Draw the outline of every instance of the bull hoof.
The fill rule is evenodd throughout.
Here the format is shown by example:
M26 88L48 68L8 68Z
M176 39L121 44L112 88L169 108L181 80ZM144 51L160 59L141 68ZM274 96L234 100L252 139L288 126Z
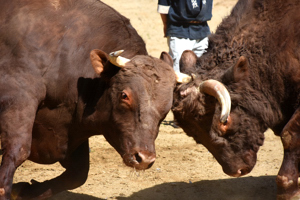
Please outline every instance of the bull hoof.
M280 200L299 200L300 198L300 192L298 192L294 195L286 195L288 194L281 195L277 195L277 198L275 199Z
M281 188L287 189L291 187L292 185L296 185L295 184L293 180L289 180L288 177L278 175L276 180L277 184L277 186L279 186Z
M282 176L278 175L276 179L277 185L277 200L299 200L300 198L300 191L299 189L297 180L292 180L285 176Z

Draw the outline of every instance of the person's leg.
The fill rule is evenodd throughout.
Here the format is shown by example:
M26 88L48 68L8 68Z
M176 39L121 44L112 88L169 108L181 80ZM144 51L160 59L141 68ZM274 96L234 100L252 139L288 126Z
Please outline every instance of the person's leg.
M207 47L208 49L208 37L203 38L205 39L199 40L193 40L195 41L192 51L198 56L196 57L201 57L204 52L205 54Z
M178 72L180 71L179 64L180 59L182 54L184 50L192 50L195 42L195 40L189 40L191 39L172 37L168 37L169 53L171 56L173 60L173 69Z

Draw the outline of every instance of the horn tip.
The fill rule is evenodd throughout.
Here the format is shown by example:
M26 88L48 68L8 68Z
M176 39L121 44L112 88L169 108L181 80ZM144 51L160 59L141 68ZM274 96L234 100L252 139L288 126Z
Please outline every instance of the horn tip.
M178 83L187 83L191 81L192 79L190 76L180 72L175 72L176 76L176 79Z
M119 56L122 52L123 54L124 50L119 50L112 52L108 55L113 56Z

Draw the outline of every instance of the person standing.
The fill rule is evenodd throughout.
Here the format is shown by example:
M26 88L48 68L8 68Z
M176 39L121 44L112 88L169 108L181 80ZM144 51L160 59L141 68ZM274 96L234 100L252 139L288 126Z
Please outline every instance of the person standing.
M212 17L212 8L213 0L158 0L158 7L157 11L160 13L161 17L164 27L164 36L167 37L169 49L169 53L174 61L173 67L175 71L179 72L179 61L182 54L184 50L191 50L199 57L205 52L208 46L208 35L210 35L210 29L207 23Z

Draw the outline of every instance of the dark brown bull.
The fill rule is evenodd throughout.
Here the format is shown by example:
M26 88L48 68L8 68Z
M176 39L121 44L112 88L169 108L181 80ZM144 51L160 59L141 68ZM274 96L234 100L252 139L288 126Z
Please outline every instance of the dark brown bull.
M173 110L175 118L186 133L208 149L222 166L226 174L237 177L247 174L252 170L256 162L258 149L263 144L265 131L270 127L276 135L281 136L284 148L284 159L277 178L278 192L278 198L288 199L294 196L300 198L300 192L298 188L300 149L300 44L300 1L289 0L285 1L277 0L240 0L234 8L229 16L222 21L215 34L211 35L207 53L197 59L192 52L187 51L182 55L181 64L182 71L190 74L194 73L193 78L190 82L179 85L175 91Z
M89 169L89 149L88 138L93 135L103 134L106 139L118 152L122 157L126 165L139 169L148 169L154 162L156 156L154 142L157 136L160 123L171 108L173 91L175 84L175 74L171 67L161 60L147 55L145 44L127 19L111 8L99 1L93 0L58 0L54 1L48 0L0 0L0 129L1 133L2 161L0 169L0 200L10 199L12 191L12 199L44 199L62 191L75 188L85 183ZM42 164L50 164L58 162L66 169L61 175L53 179L40 183L34 181L30 184L18 184L16 190L12 190L13 175L18 167L27 159ZM114 51L124 49L123 57L118 56L121 52L109 55L105 53Z

